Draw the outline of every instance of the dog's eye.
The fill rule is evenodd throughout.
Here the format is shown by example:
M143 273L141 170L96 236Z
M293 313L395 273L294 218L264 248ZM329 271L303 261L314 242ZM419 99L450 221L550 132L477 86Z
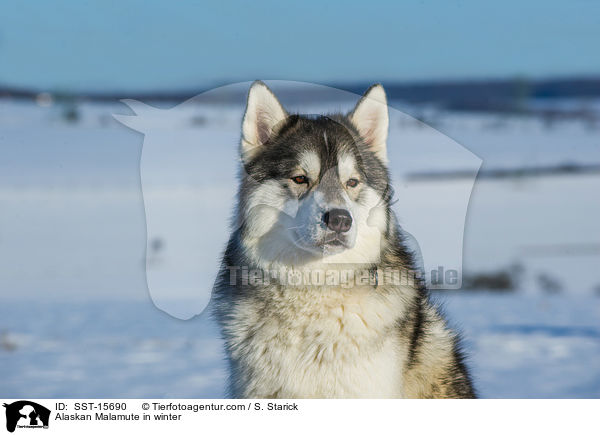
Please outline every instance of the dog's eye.
M357 186L359 184L359 180L354 178L350 178L346 183L347 187L353 188Z
M291 178L296 184L308 184L308 179L306 176L302 175L298 175Z

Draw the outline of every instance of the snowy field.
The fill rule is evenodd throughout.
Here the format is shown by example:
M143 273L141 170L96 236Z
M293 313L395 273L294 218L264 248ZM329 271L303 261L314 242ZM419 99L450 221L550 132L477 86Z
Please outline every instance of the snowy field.
M209 134L220 142L209 151L189 149L189 159L162 160L154 192L160 208L172 209L187 217L180 228L195 228L193 232L156 233L164 245L152 264L169 264L173 248L182 247L192 260L182 265L181 275L192 279L172 283L188 290L172 301L149 299L145 271L146 227L139 168L143 137L112 120L112 113L130 114L124 105L86 104L74 108L63 106L40 107L26 102L0 100L0 367L6 375L0 379L0 397L223 397L225 370L217 333L205 314L188 320L175 319L154 306L170 312L187 309L192 316L202 304L189 299L196 274L210 283L219 260L217 253L227 238L227 222L235 192L235 150L241 113L240 106L210 109L190 105L180 135ZM516 289L503 293L468 291L438 291L434 297L443 304L451 323L463 331L478 391L482 397L515 398L600 397L600 173L478 180L471 195L464 233L463 263L466 274L491 273L517 265L523 270ZM429 116L437 129L462 144L483 160L482 169L600 163L600 126L573 120L548 125L536 118L435 112ZM406 143L426 140L428 132L410 118L392 118L390 137L399 142L389 152L398 200L394 208L402 221L458 208L473 180L408 181L402 177L407 172L460 170L467 159L439 148L435 154L406 153ZM422 246L447 236L434 231L417 237Z
M219 339L213 325L205 315L188 321L175 319L156 309L148 302L51 303L31 302L3 303L0 307L0 344L0 366L6 374L0 382L0 396L20 398L34 397L45 398L75 397L80 398L208 398L223 397L226 371ZM600 398L600 298L583 297L474 294L459 294L436 295L455 325L463 331L477 389L484 398Z

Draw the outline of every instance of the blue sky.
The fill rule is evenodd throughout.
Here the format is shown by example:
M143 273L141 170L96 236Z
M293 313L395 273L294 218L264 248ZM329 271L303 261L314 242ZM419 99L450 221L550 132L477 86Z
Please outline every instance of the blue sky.
M264 2L187 1L169 2L133 0L116 2L52 0L27 2L6 0L0 3L0 84L51 90L150 90L201 87L259 78L310 81L322 83L339 82L442 79L525 75L535 77L600 73L600 58L597 54L600 37L600 2L589 0L555 1L417 1L387 2L306 0L301 2L268 1Z

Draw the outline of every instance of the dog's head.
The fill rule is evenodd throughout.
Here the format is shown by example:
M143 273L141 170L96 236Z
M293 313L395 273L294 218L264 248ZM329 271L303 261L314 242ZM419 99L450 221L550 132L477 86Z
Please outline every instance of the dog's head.
M381 85L372 86L348 115L307 116L287 113L271 90L261 82L255 82L249 92L246 111L243 120L240 153L243 167L240 190L240 205L238 216L242 243L247 253L260 262L288 264L304 264L316 261L332 263L372 263L378 260L381 249L381 234L388 228L390 219L389 202L390 198L389 179L386 164L386 144L389 120L385 92Z

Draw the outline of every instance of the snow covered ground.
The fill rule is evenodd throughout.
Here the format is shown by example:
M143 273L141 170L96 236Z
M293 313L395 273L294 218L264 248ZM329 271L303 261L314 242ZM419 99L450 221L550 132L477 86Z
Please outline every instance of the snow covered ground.
M125 106L88 103L77 107L76 120L66 121L67 106L40 107L26 102L0 100L0 368L6 375L0 379L0 397L222 397L225 373L219 339L206 314L184 322L157 309L148 295L145 271L146 228L139 169L142 136L112 120L111 113L127 113ZM477 180L471 197L464 232L464 269L471 274L492 272L517 264L524 270L517 290L501 294L487 292L441 291L434 296L443 302L451 322L463 330L477 385L482 397L600 397L600 197L600 174L588 174ZM183 265L182 274L201 275L211 282L219 257L206 245L222 247L227 237L227 222L235 190L235 149L242 107L207 108L191 105L181 135L207 131L220 142L209 154L191 148L187 159L164 160L157 170L167 182L154 187L161 208L182 211L182 228L200 228L193 233L158 234L164 247L156 255L156 264L169 264L171 248L184 245L194 260ZM597 126L571 120L547 126L540 119L474 114L437 113L434 126L483 158L482 169L600 163L600 131ZM439 148L435 154L406 153L406 142L417 143L432 134L411 119L399 115L392 120L390 137L397 137L389 153L399 201L394 205L401 220L417 216L433 216L460 204L470 180L407 181L401 176L407 172L461 169L461 160ZM167 311L177 304L193 314L200 303L180 298L171 301ZM434 231L418 238L424 244L448 236ZM548 294L547 280L553 281L552 294ZM172 285L190 286L184 281Z
M0 381L0 397L76 398L177 398L223 398L226 372L220 341L213 325L206 315L187 321L175 319L154 308L150 301L136 302L53 303L15 301L0 304L0 366L5 374ZM435 298L443 303L451 322L463 331L477 389L484 398L600 398L600 297L506 295L450 293L442 293Z

